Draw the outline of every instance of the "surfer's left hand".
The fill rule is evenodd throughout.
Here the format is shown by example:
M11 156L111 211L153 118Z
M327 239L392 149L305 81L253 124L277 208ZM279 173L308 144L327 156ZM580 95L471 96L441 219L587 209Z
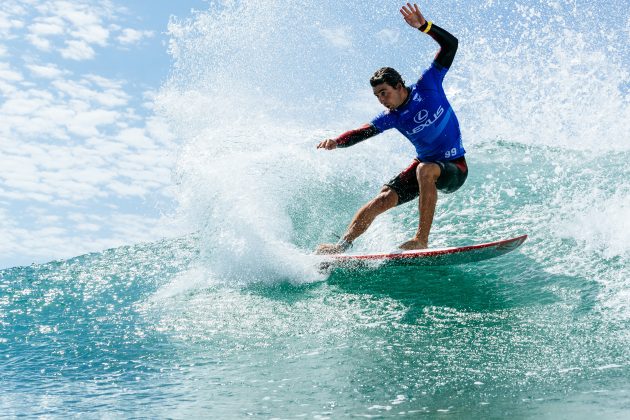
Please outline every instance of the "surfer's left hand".
M417 29L426 23L426 20L422 14L417 4L412 5L408 2L407 5L401 7L400 11L403 16L405 21L411 26Z

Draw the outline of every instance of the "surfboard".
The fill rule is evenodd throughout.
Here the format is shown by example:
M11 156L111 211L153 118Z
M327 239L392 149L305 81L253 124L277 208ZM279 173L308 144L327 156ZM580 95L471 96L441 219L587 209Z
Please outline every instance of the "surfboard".
M321 268L325 269L338 268L355 268L388 265L438 266L449 265L456 265L481 261L497 257L512 251L521 246L528 236L524 235L513 238L464 246L394 252L388 253L354 254L343 254L327 255L325 260L321 263Z

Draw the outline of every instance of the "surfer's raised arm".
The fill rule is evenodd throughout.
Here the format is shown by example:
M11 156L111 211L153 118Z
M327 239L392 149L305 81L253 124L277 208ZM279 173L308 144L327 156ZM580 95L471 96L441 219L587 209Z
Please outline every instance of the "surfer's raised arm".
M400 11L407 23L411 26L429 35L440 45L440 49L434 60L438 64L444 68L449 68L453 62L458 46L458 39L444 29L425 19L418 7L417 4L412 5L408 2L407 5L402 7Z

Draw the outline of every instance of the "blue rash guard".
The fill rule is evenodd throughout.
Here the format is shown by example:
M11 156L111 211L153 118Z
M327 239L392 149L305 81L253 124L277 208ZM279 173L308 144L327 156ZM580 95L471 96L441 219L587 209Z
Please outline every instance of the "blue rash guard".
M409 87L407 101L394 110L388 110L380 114L368 124L342 134L335 139L338 147L347 147L351 146L391 128L395 128L411 141L416 149L417 158L423 161L449 161L463 157L465 153L458 121L446 97L442 84L444 77L451 65L456 54L458 43L457 39L447 31L434 24L429 25L428 21L420 30L428 34L440 45L440 49L432 64L423 74L417 82Z
M449 69L434 61L417 82L408 88L409 95L406 102L396 109L384 111L370 122L379 133L394 127L409 140L415 147L418 159L422 161L431 161L452 160L462 156L466 153L463 147L459 124L456 116L446 97L442 84L445 75Z

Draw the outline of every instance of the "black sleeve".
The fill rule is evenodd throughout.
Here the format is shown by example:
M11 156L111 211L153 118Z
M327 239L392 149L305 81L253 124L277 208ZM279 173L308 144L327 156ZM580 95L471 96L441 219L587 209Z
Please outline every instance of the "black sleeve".
M457 38L447 31L440 27L432 23L431 26L427 34L433 38L440 46L440 49L435 57L434 61L444 68L450 68L455 56L458 46L458 42ZM428 22L418 29L424 32L429 24Z
M366 124L358 129L348 131L342 134L335 139L337 143L337 147L348 147L354 145L375 135L380 133L372 124Z

